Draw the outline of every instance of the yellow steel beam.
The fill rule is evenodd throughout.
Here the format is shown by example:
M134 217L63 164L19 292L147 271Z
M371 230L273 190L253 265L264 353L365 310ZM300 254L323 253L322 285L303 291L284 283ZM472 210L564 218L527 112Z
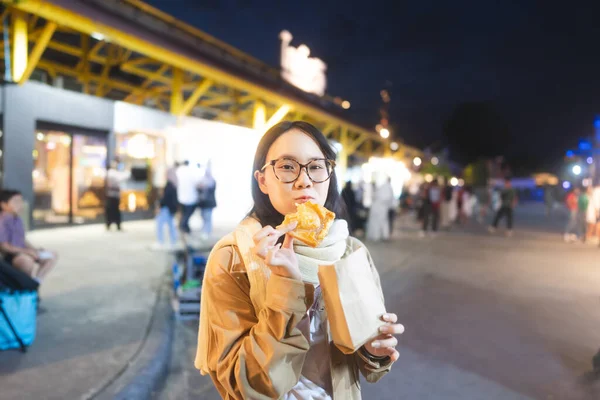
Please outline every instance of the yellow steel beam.
M172 89L171 85L167 85L155 86L152 89L153 92L160 93L165 93L169 92L170 93ZM187 82L182 84L182 89L184 92L191 91L195 90L198 86L198 82ZM171 66L165 65L162 66L165 67L169 68Z
M201 97L210 89L214 82L209 79L205 79L192 93L188 99L183 104L181 108L178 112L179 115L186 115L190 113L193 108L198 102Z
M145 55L163 63L168 63L176 67L183 69L246 92L255 96L267 99L278 104L288 104L296 110L321 121L335 123L340 126L346 126L349 130L368 135L373 140L381 142L381 138L373 132L365 129L304 102L286 97L240 77L203 62L198 59L188 57L162 47L149 41L121 31L110 26L101 24L94 20L80 15L43 0L29 0L29 1L16 4L15 7L65 26L90 35L95 32L99 32L113 43Z
M179 115L181 111L183 104L183 92L182 88L184 76L183 71L179 68L173 68L173 77L171 98L170 107L170 112L175 115Z
M264 103L260 100L256 100L254 104L253 117L253 128L255 129L264 131L266 120L266 108Z
M141 65L150 64L154 64L157 62L156 61L150 58L146 57L140 57L138 58L129 60L121 65L122 68L136 67Z
M96 96L102 97L106 94L105 89L108 84L110 71L114 63L115 59L116 48L110 44L107 50L107 54L106 61L102 69L100 81L96 89Z
M241 96L238 100L240 104L244 104L248 102L252 101L256 98L254 96L250 95L243 95L245 96Z
M90 52L90 59L93 60L100 56L98 54L102 48L103 48L106 43L107 42L102 41L98 41L92 48Z
M276 124L283 120L283 119L288 113L291 109L291 106L288 104L284 104L277 109L273 115L269 118L265 124L265 129L267 130L269 129Z
M59 73L63 75L77 78L80 74L72 68L68 66L43 60L39 60L38 67L49 72ZM128 83L113 79L112 79L105 83L110 87L124 92L130 92L136 89L136 87ZM89 75L90 82L98 83L102 81L102 77L94 74Z
M83 54L82 58L77 65L75 69L76 71L80 71L81 75L79 79L82 83L83 87L83 92L89 95L89 81L88 77L89 73L89 57L91 52L90 45L90 37L86 35L81 35L81 46Z
M328 123L325 127L322 132L326 137L330 136L330 134L332 134L336 127L336 124L332 123Z
M10 8L6 7L0 16L0 23L3 24L5 19L8 18L10 12Z
M11 49L12 53L12 80L15 82L19 82L23 76L27 67L28 59L28 27L26 17L26 15L22 12L15 10L12 15L12 45Z
M33 31L35 28L39 19L40 18L36 15L32 15L29 19L28 27L29 31Z
M341 175L339 179L345 179L348 163L348 159L349 153L347 148L348 146L349 139L348 135L348 131L346 127L341 127L339 141L341 145L341 149L338 154L337 160Z
M41 57L46 48L47 45L55 31L57 27L56 23L52 21L48 21L44 27L42 33L40 37L37 41L28 58L27 67L18 81L21 86L24 83L29 79Z
M164 64L154 73L143 82L141 86L127 96L124 101L133 101L133 99L142 95L144 91L148 89L152 83L156 81L158 76L163 76L167 71L170 67L168 65Z
M130 63L123 63L120 67L123 71L149 79L153 81L157 81L167 85L172 85L172 79L163 75L164 73L153 72L142 68L138 68L129 64Z
M349 140L348 145L348 153L351 154L355 152L361 145L366 141L371 138L370 137L362 133L361 133L358 138L350 142Z
M211 94L211 98L202 101L201 104L203 106L209 106L226 105L232 103L235 99L224 96L217 95L213 96Z

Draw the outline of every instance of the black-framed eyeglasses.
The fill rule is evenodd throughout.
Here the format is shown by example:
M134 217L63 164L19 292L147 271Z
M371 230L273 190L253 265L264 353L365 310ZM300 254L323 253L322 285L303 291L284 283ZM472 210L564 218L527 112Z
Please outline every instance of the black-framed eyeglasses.
M260 171L263 172L268 166L272 166L274 174L278 180L284 183L293 183L298 179L301 173L302 169L306 170L307 175L312 182L317 183L321 183L326 181L330 178L335 166L335 161L323 158L324 159L314 159L306 164L302 164L295 160L290 158L283 158L279 159L273 160L263 166Z

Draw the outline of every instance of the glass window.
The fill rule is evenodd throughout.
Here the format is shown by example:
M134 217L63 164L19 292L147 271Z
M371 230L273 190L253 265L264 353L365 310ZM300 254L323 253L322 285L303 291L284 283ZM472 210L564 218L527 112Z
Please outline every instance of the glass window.
M166 180L166 146L165 139L155 135L137 132L117 135L117 145L116 154L122 169L130 174L130 178L123 184L121 194L121 209L126 212L151 211L157 199L159 189L165 186Z
M34 168L32 173L34 194L33 219L36 226L73 223L98 222L103 218L104 206L104 184L106 173L107 148L105 138L101 137L73 134L59 131L39 130L35 132L35 143L33 152Z

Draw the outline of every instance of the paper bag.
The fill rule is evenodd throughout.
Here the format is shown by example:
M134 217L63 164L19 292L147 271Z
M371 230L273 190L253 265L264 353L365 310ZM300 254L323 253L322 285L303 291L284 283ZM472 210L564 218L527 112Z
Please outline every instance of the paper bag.
M386 323L380 319L386 312L382 297L374 279L366 250L362 247L333 265L323 265L319 267L318 274L334 344L345 354L352 354L370 340L379 335L379 328Z

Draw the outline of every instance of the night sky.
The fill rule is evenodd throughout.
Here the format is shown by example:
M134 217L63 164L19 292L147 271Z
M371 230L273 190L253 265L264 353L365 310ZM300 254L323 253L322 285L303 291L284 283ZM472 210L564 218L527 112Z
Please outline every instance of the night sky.
M391 83L391 121L397 128L394 134L407 143L421 147L444 144L443 123L460 103L474 101L490 102L511 128L506 147L499 151L533 169L550 169L558 164L567 149L576 146L579 137L592 135L594 115L600 114L600 42L599 1L554 2L519 0L477 1L416 1L388 0L380 1L348 0L344 1L310 0L296 1L232 0L148 0L147 2L274 66L278 66L280 53L279 31L287 28L294 36L293 45L308 44L313 56L321 58L327 65L328 93L351 100L350 118L368 126L377 124L380 101L379 91Z

